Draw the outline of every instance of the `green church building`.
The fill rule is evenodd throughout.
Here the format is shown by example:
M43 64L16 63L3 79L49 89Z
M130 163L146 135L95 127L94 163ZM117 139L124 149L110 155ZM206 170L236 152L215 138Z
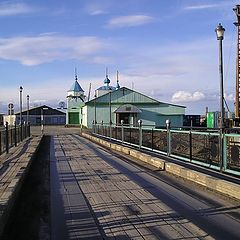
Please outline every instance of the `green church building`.
M68 97L67 124L81 124L87 128L91 128L94 122L100 124L100 123L107 124L111 123L115 125L120 125L122 119L124 124L128 124L134 126L136 126L139 119L141 119L143 125L149 125L157 127L165 126L166 119L171 119L171 126L181 127L183 124L183 117L185 114L185 107L177 105L161 102L136 91L130 89L126 87L120 87L118 79L116 87L110 86L110 80L106 74L106 78L104 81L104 86L99 87L96 91L95 97L92 100L85 102L84 92L77 81L77 77L75 78L75 82L71 89L68 92Z

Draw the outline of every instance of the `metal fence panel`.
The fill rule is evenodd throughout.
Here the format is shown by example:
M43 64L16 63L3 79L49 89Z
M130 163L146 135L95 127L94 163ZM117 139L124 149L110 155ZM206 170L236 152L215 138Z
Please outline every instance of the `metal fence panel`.
M217 135L207 134L203 134L193 133L192 136L191 146L192 150L192 159L202 162L212 165L220 166L219 146L219 136Z
M22 128L22 132L20 126L11 127L13 126L7 128L7 129L4 127L1 128L0 133L0 154L1 154L7 151L8 153L8 149L14 146L21 141L21 133L22 135L22 140L23 140L28 137L30 137L30 126L28 125L23 125Z
M240 136L238 135L232 136L226 136L226 151L227 167L228 169L240 171Z
M189 138L189 134L184 132L185 133L171 131L171 152L173 155L177 155L183 157L189 158L190 154L190 147L189 149L190 143Z
M154 150L158 150L163 152L167 152L167 131L154 131L153 134L153 148Z
M234 174L239 175L240 169L240 135L235 133L232 134L228 133L224 134L224 146L223 164L220 161L220 133L211 131L187 130L171 130L169 135L167 129L159 129L141 128L141 130L136 127L116 126L112 128L112 138L132 144L136 145L140 145L140 130L142 134L142 146L154 150L166 153L168 152L168 138L169 140L169 147L170 155L183 160L189 160L198 164L211 167L215 169L219 169L223 166L223 169ZM108 137L110 136L110 127L108 126L100 125L95 131L100 135ZM4 137L0 136L0 141L4 142ZM1 144L2 149L5 144ZM121 137L123 132L123 138Z
M139 145L139 136L140 138L139 133L139 129L137 128L131 128L131 136L130 143L132 144ZM128 131L129 133L129 130Z
M153 147L153 130L151 129L142 129L142 146L147 147L152 149Z

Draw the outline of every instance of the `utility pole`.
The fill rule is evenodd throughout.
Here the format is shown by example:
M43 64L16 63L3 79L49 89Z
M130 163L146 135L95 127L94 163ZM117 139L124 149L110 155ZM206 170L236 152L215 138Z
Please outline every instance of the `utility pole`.
M236 65L236 91L235 108L235 117L239 125L240 111L240 5L236 5L236 7L232 9L235 13L238 21L233 24L237 27L237 48Z

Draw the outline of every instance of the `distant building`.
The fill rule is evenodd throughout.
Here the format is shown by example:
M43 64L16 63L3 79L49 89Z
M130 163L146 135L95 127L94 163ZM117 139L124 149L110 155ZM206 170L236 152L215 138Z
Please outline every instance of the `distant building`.
M66 114L63 112L56 109L54 109L46 105L41 106L29 109L29 113L28 120L29 121L31 125L41 125L41 121L43 120L43 124L46 125L65 125L66 123ZM18 112L13 115L5 115L4 118L4 123L7 122L11 125L18 124L20 124L20 112ZM27 122L27 110L22 111L22 122Z
M120 125L121 121L125 124L137 125L137 121L141 119L143 125L149 125L157 127L166 126L166 120L170 118L172 126L183 126L183 117L185 113L185 107L161 102L130 89L123 87L116 90L91 100L91 101L85 103L83 110L84 119L83 124L84 126L91 127L94 120L98 123L102 122L108 124L111 122L116 125Z
M85 102L84 92L80 86L76 78L73 86L68 92L67 124L71 125L80 124L89 128L91 128L94 120L97 123L102 123L109 124L110 122L117 125L119 125L123 119L124 124L128 124L136 126L139 119L141 119L143 125L149 125L157 127L166 126L166 120L171 119L171 125L174 126L179 127L183 125L183 117L185 113L185 107L162 102L149 97L133 90L124 87L120 87L118 77L116 87L110 86L110 80L107 74L104 82L104 86L99 87L96 91L96 95L91 101Z
M190 126L196 127L200 127L201 125L201 116L199 115L184 115L183 122L183 126L187 126L192 127Z
M207 115L207 127L210 128L219 128L220 126L220 121L221 113L218 111L214 111L216 112L208 112ZM235 119L235 114L228 111L224 113L224 126L227 127L232 127L233 121L234 117Z

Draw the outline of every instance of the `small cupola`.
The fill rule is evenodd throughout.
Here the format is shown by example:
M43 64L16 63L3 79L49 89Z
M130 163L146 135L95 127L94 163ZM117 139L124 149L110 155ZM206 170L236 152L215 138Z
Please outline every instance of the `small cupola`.
M67 95L68 99L69 97L76 98L81 98L83 102L85 100L84 91L80 85L78 81L77 73L76 72L76 68L75 70L75 81L69 90L68 89Z

